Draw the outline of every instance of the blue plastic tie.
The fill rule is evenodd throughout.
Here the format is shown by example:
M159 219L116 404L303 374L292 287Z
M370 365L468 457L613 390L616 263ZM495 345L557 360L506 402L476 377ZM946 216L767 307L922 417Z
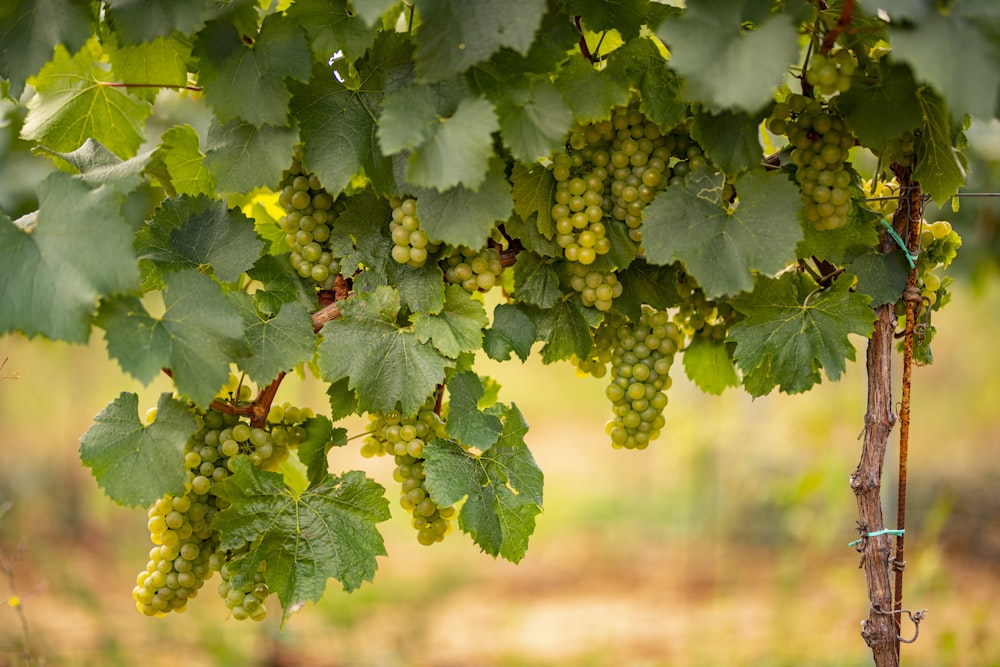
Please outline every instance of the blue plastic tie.
M848 547L854 547L863 542L866 538L875 537L882 535L886 535L901 536L905 533L905 529L884 529L879 531L869 532L863 537L849 543Z
M911 269L915 268L915 261L919 255L910 252L905 242L886 219L882 218L880 221L905 254L907 260Z

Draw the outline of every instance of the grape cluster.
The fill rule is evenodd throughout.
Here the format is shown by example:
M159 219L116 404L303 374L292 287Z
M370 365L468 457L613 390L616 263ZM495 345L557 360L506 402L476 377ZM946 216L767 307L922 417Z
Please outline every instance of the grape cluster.
M429 255L435 252L440 248L440 244L431 241L420 225L420 220L417 214L417 201L413 198L400 199L395 198L390 200L392 207L392 218L389 224L391 236L394 244L391 254L395 262L417 268L423 266Z
M284 233L286 243L291 250L290 263L301 277L311 279L323 289L331 289L340 270L339 260L332 255L329 242L333 223L345 208L342 199L335 200L323 187L316 175L308 172L301 163L301 148L297 148L290 168L283 174L279 202L287 213L279 221L279 226Z
M857 69L857 65L850 51L845 49L838 49L828 54L817 53L813 56L805 73L807 83L817 89L825 96L831 96L850 89L853 76Z
M250 619L256 621L262 621L266 616L265 600L271 594L264 577L265 564L261 563L254 577L241 586L234 585L233 572L231 561L235 556L230 553L230 562L218 562L221 581L217 591L235 620L243 620Z
M856 142L843 121L832 109L821 102L801 95L791 95L787 101L776 104L767 123L768 130L776 134L785 134L793 147L791 159L797 168L795 176L801 191L805 217L817 230L831 230L840 228L845 224L851 204L849 189L852 183L852 175L845 166L849 150Z
M442 261L446 283L460 285L470 293L480 291L484 292L490 290L498 281L502 272L502 266L499 251L495 248L488 246L479 250L463 247L456 248L446 257Z
M613 419L608 422L606 429L614 448L642 449L658 436L665 422L662 414L668 400L665 392L671 387L670 371L675 355L683 344L683 336L666 311L657 311L644 305L638 323L622 323L615 330L616 341L612 353L612 379L606 390L606 395L613 405Z
M199 416L199 428L185 444L184 461L187 477L184 496L166 495L149 508L147 525L153 545L145 569L137 575L133 595L138 611L146 616L156 616L171 611L182 611L214 571L222 569L230 556L219 550L220 534L211 527L212 517L227 505L213 490L233 472L236 457L246 456L255 466L266 469L276 467L288 454L288 449L302 443L306 434L299 422L313 415L308 411L285 405L271 408L268 429L254 428L233 414L210 409ZM233 613L234 617L262 619L265 613L262 598L253 611L244 605L245 615ZM249 387L241 387L238 393L243 394Z
M611 308L613 299L621 295L623 287L613 271L600 271L576 262L569 262L570 280L571 287L581 295L581 300L584 306L593 307L602 312L608 312Z
M431 404L427 404L414 416L401 415L399 411L378 412L370 413L366 437L362 445L361 454L366 457L393 454L396 466L392 475L401 486L400 505L411 514L411 524L417 532L417 541L423 545L429 545L442 541L451 530L451 521L457 513L453 507L439 507L430 496L425 484L423 449L426 442L434 439L446 437L444 423Z
M672 319L685 338L692 339L697 336L709 337L719 341L725 340L730 326L742 316L727 302L708 299L704 292L692 277L681 272L676 288L681 301Z
M948 289L952 281L947 277L942 278L933 271L946 269L957 255L962 243L961 237L954 231L949 221L939 220L932 223L925 221L921 222L920 251L916 263L918 278L918 284L921 288L921 296L927 300L931 307L940 308L950 297Z

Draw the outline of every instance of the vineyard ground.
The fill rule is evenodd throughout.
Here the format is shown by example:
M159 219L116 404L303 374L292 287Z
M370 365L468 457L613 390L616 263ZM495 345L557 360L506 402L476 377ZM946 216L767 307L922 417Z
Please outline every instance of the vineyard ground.
M278 633L277 608L262 628L225 619L226 610L209 584L186 614L153 621L136 615L128 592L147 550L143 512L111 507L76 458L76 440L96 413L120 390L139 391L142 405L151 404L167 384L139 387L102 359L99 338L94 350L0 338L0 357L10 356L3 374L17 372L21 379L0 381L0 499L15 503L0 525L0 545L7 554L24 543L14 574L32 634L34 655L49 665L233 665L343 667L675 667L724 665L850 667L871 664L857 624L866 615L864 577L847 542L855 538L855 504L846 480L857 461L864 395L862 364L852 366L843 381L803 396L750 400L734 391L718 398L703 397L678 375L667 411L670 432L645 452L614 452L604 440L602 382L576 379L570 366L497 365L488 369L503 385L503 399L517 403L533 426L527 440L546 475L546 507L526 558L518 567L485 557L461 534L431 548L419 547L399 511L385 527L389 558L382 559L377 579L350 596L332 588L320 604L307 606ZM937 319L936 365L915 371L908 537L906 607L929 610L916 644L904 646L904 665L1000 665L1000 625L994 602L1000 591L997 479L1000 475L1000 428L995 407L1000 388L991 334L1000 324L1000 288L975 300L964 294ZM362 467L392 492L389 461L363 461L354 448L333 454L334 470ZM278 399L321 406L321 387L288 379ZM0 605L0 646L9 650L20 637L14 610ZM20 664L10 651L0 654L0 666ZM7 582L0 579L0 600L10 597ZM887 478L894 478L895 461L886 462Z

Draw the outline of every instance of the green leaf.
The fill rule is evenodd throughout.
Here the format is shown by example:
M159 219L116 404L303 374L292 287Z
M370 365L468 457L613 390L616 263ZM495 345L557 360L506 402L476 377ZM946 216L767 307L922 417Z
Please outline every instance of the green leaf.
M153 160L163 165L169 178L169 186L176 195L197 195L201 194L212 195L215 191L214 178L204 163L205 157L199 147L199 137L195 129L187 124L173 126L162 135L160 145L153 154Z
M187 63L191 55L191 44L177 33L169 36L159 37L149 42L111 49L108 55L116 80L128 84L149 86L130 88L133 94L152 103L163 87L181 87L188 83Z
M739 386L739 378L728 351L726 342L706 336L695 336L683 353L683 364L687 375L703 392L714 395L720 395L727 387Z
M514 157L528 164L540 157L546 157L565 146L565 137L573 122L573 115L554 85L546 80L532 82L530 86L507 89L507 94L497 105L501 134Z
M260 186L271 186L280 181L283 172L290 163L294 146L299 142L299 136L294 128L267 126L256 127L252 124L235 120L221 126L213 119L208 131L204 164L215 181L219 192L246 192Z
M348 388L348 378L343 378L330 384L327 390L328 401L331 408L331 419L336 421L357 412L358 408L358 401L356 393Z
M631 80L635 88L639 90L641 98L639 108L648 119L656 123L665 133L682 122L688 114L688 106L681 94L682 83L676 72L668 67L668 63L651 39L637 39L628 42L610 55L607 71L608 76L619 81Z
M404 414L415 414L438 384L443 381L446 369L455 363L441 354L432 346L422 343L412 329L399 327L395 321L400 307L398 292L387 286L377 288L374 292L362 293L339 303L343 317L328 322L323 329L324 339L320 344L319 367L324 381L333 382L345 377L349 379L348 387L358 393L359 408L365 411L387 411L396 408L399 402Z
M919 181L923 191L931 196L937 205L941 206L965 184L967 174L952 143L952 135L947 103L933 91L923 87L918 93L924 120L922 130L915 143L915 151L918 156L917 164L912 175L913 179Z
M546 0L419 0L415 3L422 21L416 33L417 49L415 55L417 76L424 81L437 81L449 78L486 59L502 47L508 47L522 54L528 52L546 9Z
M302 608L307 601L316 601L322 596L329 578L338 579L347 592L374 578L377 567L376 557L386 555L383 540L375 525L390 517L384 488L358 471L351 471L340 477L329 475L300 495L286 488L281 474L257 470L247 458L237 457L235 474L226 479L216 492L230 504L213 519L212 526L222 533L221 549L241 549L250 545L246 554L236 561L238 575L251 578L262 563L266 563L266 580L271 590L277 594L283 610L283 620Z
M513 199L510 186L505 177L503 163L494 158L491 163L484 182L475 190L459 185L443 192L432 190L416 189L414 193L417 198L422 227L429 237L453 246L465 246L477 249L485 245L492 229L509 217L513 209Z
M496 415L484 412L479 409L479 403L485 393L480 379L474 372L466 371L456 375L447 383L449 394L449 405L446 433L466 447L474 447L483 452L489 450L499 439L503 431L503 424Z
M205 269L209 265L220 282L234 282L255 263L265 244L257 237L252 222L237 209L227 209L225 202L214 200L202 195L193 198L186 195L164 200L146 227L137 234L136 247L140 259L156 261L158 270L174 270L184 268Z
M399 0L368 0L365 2L355 3L354 11L364 20L367 25L372 26L391 9L399 3Z
M550 238L554 231L551 215L551 210L555 188L555 181L550 170L539 164L527 165L516 161L512 171L511 179L515 213L526 223L534 222L539 233Z
M212 0L173 0L169 2L161 2L157 0L108 0L108 13L115 26L116 31L124 43L129 44L148 42L176 31L182 34L192 33L209 15L210 11L216 3Z
M221 293L218 284L210 278L195 271L185 269L164 275L163 300L166 309L160 318L153 318L138 298L126 297L103 301L99 312L98 323L105 331L109 356L117 359L122 369L146 385L164 368L170 368L177 389L199 406L207 406L228 378L230 362L249 353L244 340L242 319Z
M11 85L10 95L14 100L20 97L27 79L38 72L52 57L55 47L62 45L75 52L83 47L93 33L93 17L90 4L87 0L7 0L0 10L0 76L8 79Z
M80 147L87 139L92 138L120 157L127 158L135 155L144 138L143 123L151 111L151 104L139 99L122 88L104 85L112 80L112 74L103 68L91 48L83 48L72 58L62 45L58 45L52 60L29 82L35 88L35 95L27 102L28 112L21 130L22 138L39 142L56 151L71 151Z
M880 66L880 76L876 79L864 79L853 82L849 90L838 95L837 107L844 115L849 126L862 144L877 149L906 132L915 130L921 126L922 116L915 83L910 69L902 65L892 65L882 62Z
M439 313L445 304L445 284L442 271L438 263L429 261L421 267L415 268L392 261L388 263L388 284L394 285L399 292L402 305L413 312L432 313Z
M838 279L826 290L818 289L816 283L803 273L789 272L776 279L760 277L753 292L736 297L731 304L748 317L730 327L729 340L736 342L735 361L746 376L763 364L769 363L769 371L782 392L795 393L806 391L820 381L819 370L823 369L830 380L837 381L845 369L845 360L855 360L855 348L848 336L852 333L867 337L873 332L874 313L868 305L870 297L851 291L850 280Z
M531 318L519 309L516 305L503 303L497 305L494 311L492 326L484 331L483 349L490 358L497 361L505 361L510 359L511 352L515 353L523 362L527 360L536 335L535 325Z
M815 257L838 265L860 254L864 254L879 243L879 233L876 228L881 229L878 222L880 216L863 207L863 193L859 190L851 193L855 203L849 210L845 226L835 230L818 230L811 224L803 224L804 236L796 251L798 257L804 258Z
M483 336L483 329L489 322L482 304L460 285L451 285L446 289L444 306L440 313L417 313L411 318L414 332L421 343L429 342L443 355L450 358L457 358L461 353L475 351L481 347Z
M633 321L638 321L643 303L660 311L678 305L681 300L676 290L680 268L675 264L664 266L653 265L641 259L634 262L624 271L617 274L623 288L622 295L615 299L614 306Z
M494 557L498 555L514 563L520 562L526 552L529 538L535 528L535 517L541 512L543 476L523 440L527 425L517 407L512 406L502 412L503 432L498 442L480 456L473 455L452 441L440 439L427 444L424 450L425 483L433 500L440 506L449 506L464 500L459 516L459 526L487 553Z
M306 439L300 443L297 449L298 457L307 467L307 475L311 487L321 483L328 473L328 453L334 447L341 447L347 444L347 431L343 428L334 428L329 418L321 415L306 420L303 425L307 435Z
M405 178L410 183L421 188L431 188L441 191L458 185L474 190L480 187L486 175L493 152L492 133L500 128L492 105L487 99L467 97L460 101L453 114L447 118L441 118L431 127L427 137L420 143L414 146L406 162Z
M29 337L37 335L79 343L87 342L97 299L134 290L139 287L139 273L132 245L132 231L120 214L121 199L108 187L91 188L76 178L61 172L53 172L38 186L39 210L14 223L0 212L0 264L4 276L0 284L0 333L19 331Z
M562 96L573 112L574 118L583 123L594 122L610 117L610 111L613 106L621 106L628 103L630 91L627 80L598 70L582 56L569 59L559 71L555 84Z
M754 112L770 102L777 87L781 84L789 66L798 61L799 52L797 28L786 14L776 14L754 29L746 29L742 23L743 0L702 0L691 4L678 19L665 21L655 33L671 50L671 66L684 77L686 98L699 100L714 110L733 108Z
M801 201L797 189L783 174L754 169L738 177L734 185L739 197L736 209L729 211L699 196L696 185L671 185L645 209L644 227L646 258L649 262L666 265L679 260L697 280L709 298L738 293L752 288L754 272L775 274L795 258L795 246L803 236L797 216Z
M968 13L964 3L958 2L953 10L946 14L936 9L927 12L917 24L890 23L890 40L893 58L910 63L918 80L932 84L948 102L953 117L956 121L966 114L986 119L994 116L1000 84L1000 50L986 25ZM927 48L931 45L953 45L955 48Z
M718 114L700 113L695 116L691 129L691 136L702 146L707 157L727 174L733 175L759 165L763 157L761 146L759 142L759 129L760 119L742 112L724 111Z
M294 18L308 33L313 55L316 61L325 61L338 51L342 52L345 59L351 62L363 56L366 50L374 43L376 32L371 26L374 21L364 21L357 14L365 15L367 2L355 2L356 10L350 8L345 0L297 0L287 10L288 16Z
M289 371L297 364L311 361L315 353L316 339L309 311L302 304L290 303L283 305L276 316L268 318L257 311L251 296L243 292L233 292L228 296L242 314L245 328L245 338L252 355L239 361L239 368L247 373L254 382L261 386L267 385L281 373Z
M518 259L514 266L514 295L517 300L544 308L549 308L555 305L563 295L559 276L551 261L544 259L533 254L522 251L518 255Z
M38 153L46 153L65 161L79 174L78 179L93 188L104 185L123 197L127 196L139 188L143 183L143 173L152 157L148 152L125 161L93 139L87 139L77 150L66 153L51 150L45 147L38 147Z
M284 303L297 303L308 309L315 308L316 303L315 291L311 286L307 288L302 279L292 270L287 255L276 256L272 255L263 255L247 273L250 278L260 282L264 288L254 293L253 297L257 308L266 315L273 315L279 312Z
M166 494L181 496L185 493L184 447L188 438L197 428L196 420L185 404L166 393L160 394L155 420L147 426L140 421L138 414L138 395L123 391L94 418L94 423L80 439L79 451L82 463L90 468L98 484L115 503L128 506L149 506Z
M239 33L233 24L221 20L209 22L199 34L194 44L193 55L199 59L199 82L203 87L206 102L213 108L219 121L223 123L238 118L258 127L265 124L283 126L288 124L288 106L291 95L286 85L286 79L308 82L312 69L312 56L302 28L294 21L279 13L266 16L253 40Z
M897 302L900 299L907 284L910 269L903 252L882 253L871 252L860 255L844 268L859 279L855 290L871 297L870 308Z
M591 30L598 32L609 30L617 30L626 41L638 37L640 29L644 24L650 8L650 0L618 0L614 2L607 2L603 0L570 0L567 4L567 12L572 15L577 15L581 16L585 25Z
M552 308L541 312L535 319L539 339L545 343L541 350L542 363L547 364L575 356L581 359L587 358L593 346L593 341L590 329L591 324L598 324L587 319L593 315L585 311L598 311L583 307L577 299L567 299L559 302Z

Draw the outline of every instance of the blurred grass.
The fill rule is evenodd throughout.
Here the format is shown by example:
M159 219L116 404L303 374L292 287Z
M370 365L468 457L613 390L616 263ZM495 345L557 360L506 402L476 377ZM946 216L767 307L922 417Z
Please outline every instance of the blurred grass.
M487 558L461 533L432 548L420 547L401 510L384 526L389 557L381 560L377 580L348 596L333 581L321 603L307 606L279 632L277 604L264 625L230 621L211 581L186 614L148 620L135 613L130 596L134 575L145 563L148 543L143 512L113 506L77 459L77 440L100 410L121 391L136 391L145 407L171 386L165 377L145 388L119 372L97 336L88 348L8 337L0 339L0 358L10 356L2 374L17 372L20 378L0 381L0 499L15 503L0 524L0 547L7 555L24 542L13 574L33 631L32 654L52 665L212 665L257 665L483 667L561 666L670 667L722 665L852 667L871 663L857 623L868 614L864 577L847 542L855 538L856 505L847 480L858 461L865 403L864 350L840 383L822 385L806 395L751 399L733 389L720 397L702 396L677 369L664 435L644 452L613 451L603 434L607 408L601 381L576 378L571 366L483 362L481 371L502 383L501 400L518 403L532 427L526 439L546 475L546 502L527 556L519 566ZM976 298L963 292L936 318L935 365L915 370L910 451L906 607L929 610L916 643L902 647L906 666L1000 665L1000 623L993 614L1000 587L1000 490L1000 384L994 333L1000 329L1000 287L993 281ZM334 471L363 468L395 494L389 460L363 460L352 446L330 455ZM324 410L323 387L315 380L287 378L277 398ZM12 609L0 605L0 664L14 664L19 631ZM893 515L895 460L886 462L887 524ZM357 434L364 422L355 418L342 424ZM11 594L0 579L0 601Z

